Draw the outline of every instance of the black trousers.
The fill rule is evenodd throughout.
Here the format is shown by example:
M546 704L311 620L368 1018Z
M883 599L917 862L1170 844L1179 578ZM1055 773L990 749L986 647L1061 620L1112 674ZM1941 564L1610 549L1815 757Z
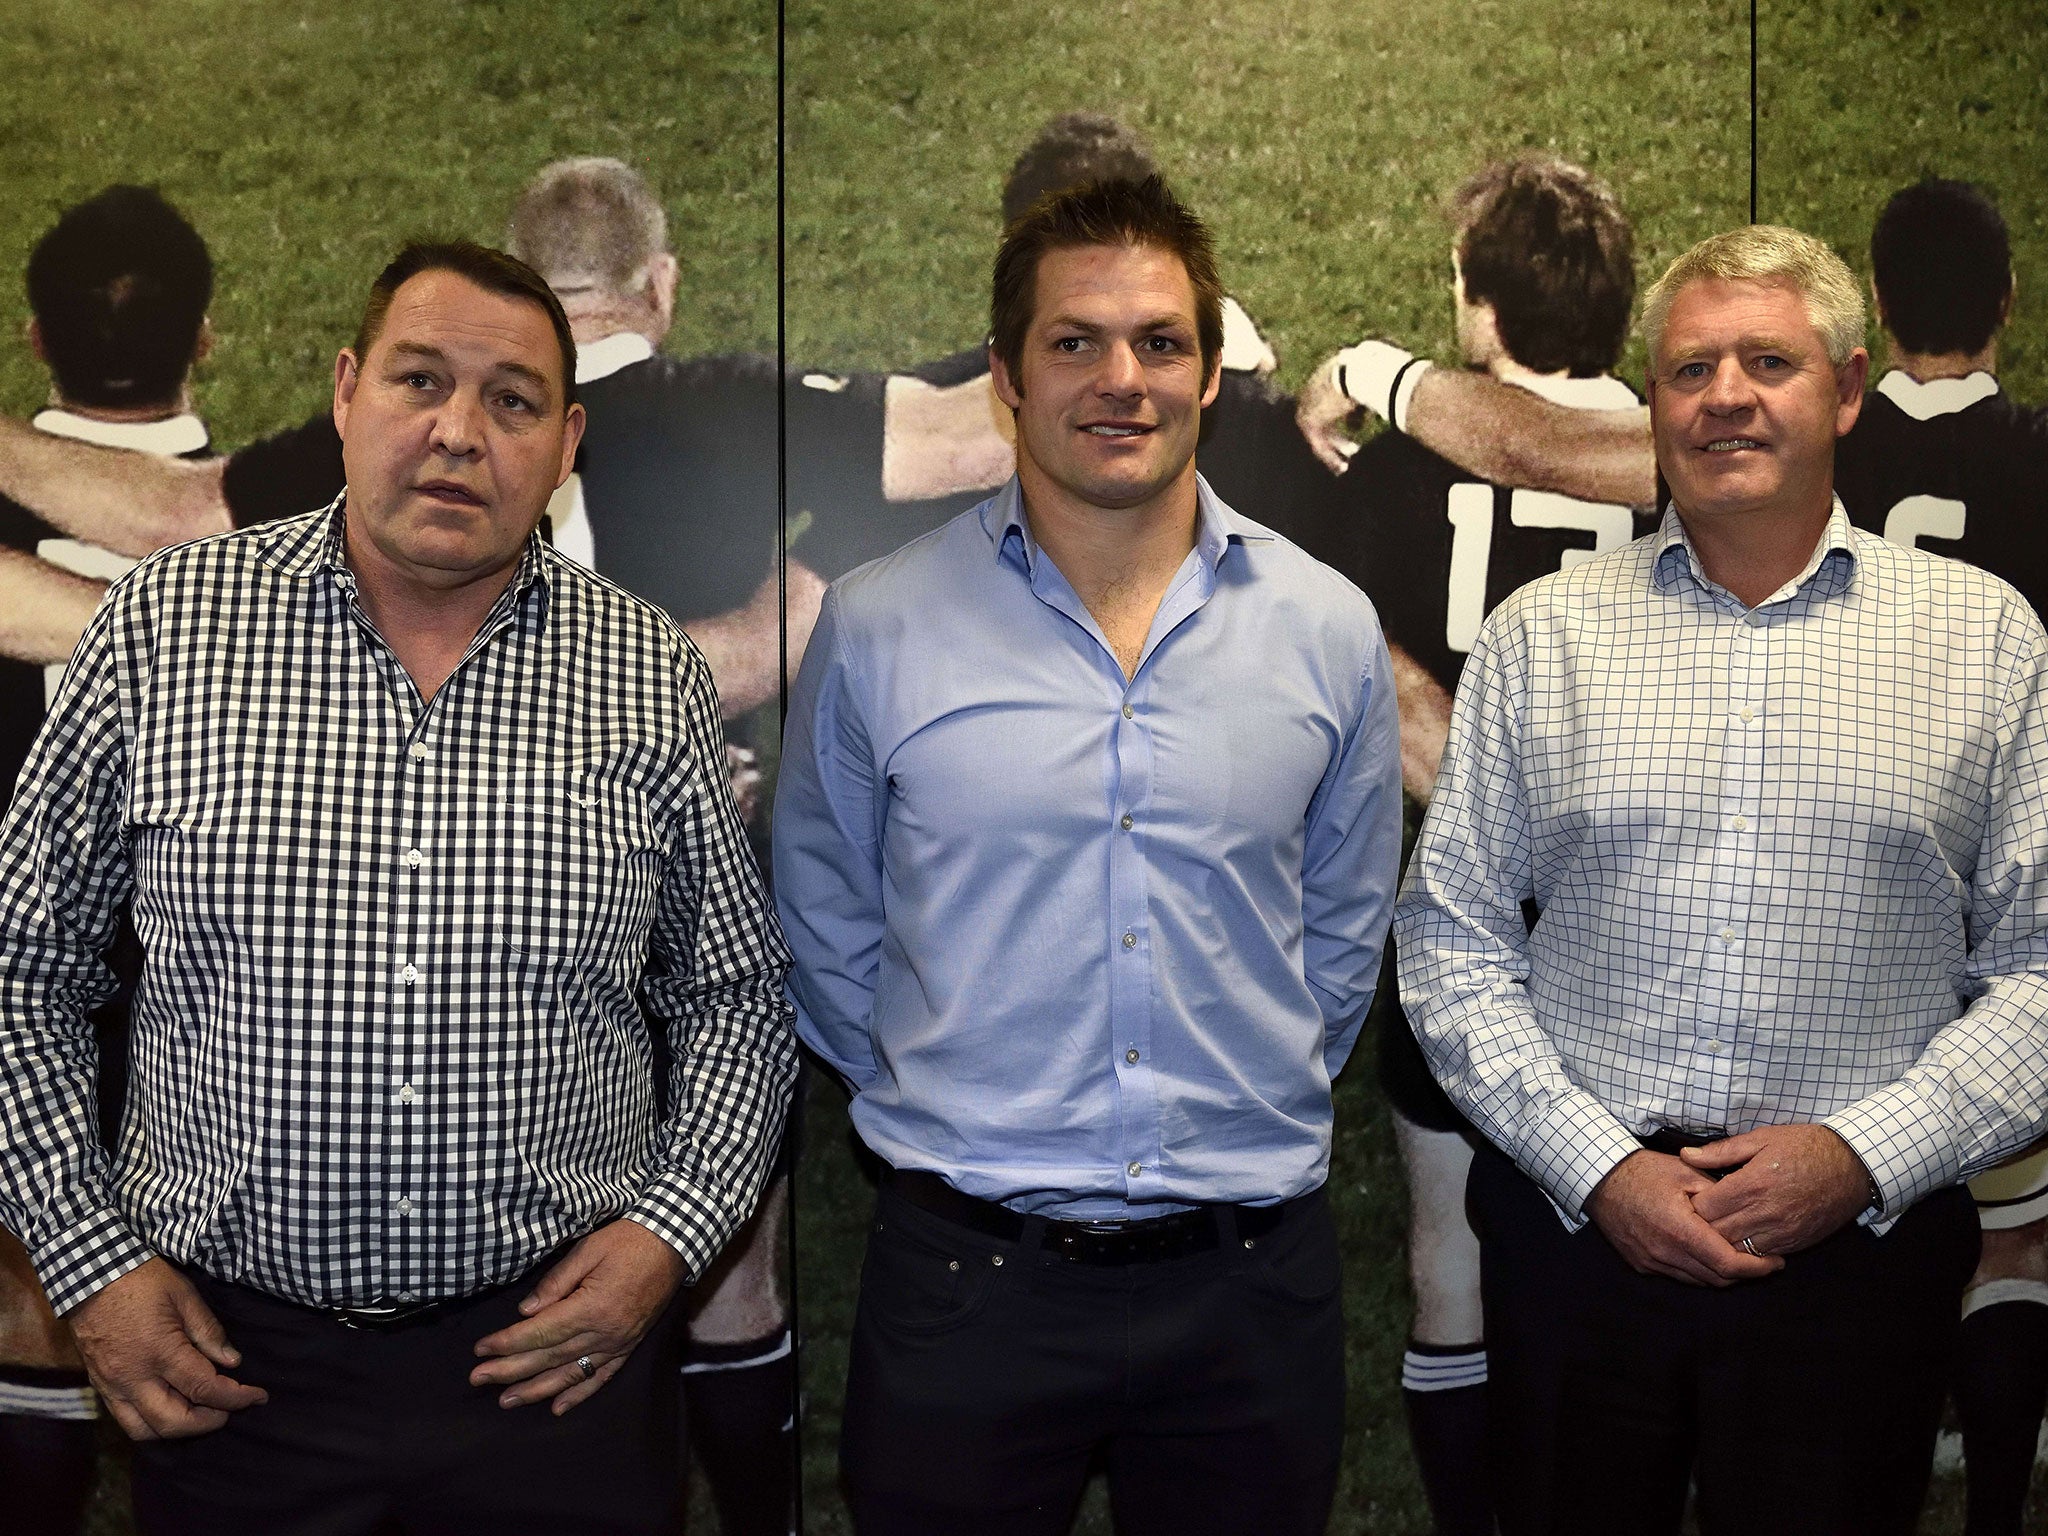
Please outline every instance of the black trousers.
M1779 1275L1717 1291L1633 1271L1592 1224L1568 1234L1546 1197L1490 1145L1475 1157L1467 1198L1481 1241L1495 1493L1503 1536L1676 1536L1690 1478L1696 1481L1704 1536L1911 1536L1924 1498L1962 1290L1977 1261L1975 1210L1963 1189L1948 1189L1919 1202L1882 1238L1854 1224L1788 1261Z
M1293 1204L1279 1226L1248 1248L1227 1229L1218 1249L1172 1260L1107 1267L1068 1262L1038 1250L1034 1223L1016 1243L986 1237L908 1204L885 1184L866 1253L849 1370L840 1462L857 1529L869 1536L1016 1536L1067 1531L1092 1464L1105 1463L1116 1526L1123 1536L1321 1533L1328 1519L1341 1454L1344 1372L1339 1263L1334 1225L1320 1192Z
M137 1528L145 1536L364 1536L396 1532L489 1536L671 1532L681 1516L674 1328L665 1317L602 1391L559 1418L544 1403L508 1410L496 1406L496 1389L468 1385L476 1340L517 1320L517 1305L533 1278L467 1300L423 1323L387 1333L353 1331L306 1309L194 1273L190 1276L245 1359L235 1378L268 1389L269 1403L234 1413L225 1428L201 1437L136 1445L133 1482Z

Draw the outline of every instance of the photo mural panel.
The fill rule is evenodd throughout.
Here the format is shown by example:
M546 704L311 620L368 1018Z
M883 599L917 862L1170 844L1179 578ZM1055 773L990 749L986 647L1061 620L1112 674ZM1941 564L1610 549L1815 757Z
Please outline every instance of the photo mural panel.
M1853 268L1869 302L1869 382L1856 423L1836 448L1836 491L1853 522L1891 540L1978 565L2011 582L2039 612L2048 601L2048 228L2048 176L2040 150L2048 135L2048 13L2039 3L2000 7L1970 0L1926 6L1891 0L1832 0L1798 5L1759 0L1757 215L1824 238ZM1922 1529L1999 1533L2048 1529L2048 1493L2036 1461L2048 1375L2048 1154L2023 1155L1972 1180L1983 1253L1966 1293L1949 1388L1954 1410L1936 1446L1937 1479Z
M1461 186L1500 161L1564 161L1563 185L1576 196L1609 187L1642 284L1692 241L1745 220L1749 178L1748 9L1736 4L1244 5L1210 13L1136 0L1109 9L1066 4L962 9L900 1L790 6L787 125L791 664L813 615L796 597L940 525L1000 487L1012 469L1007 411L994 399L981 349L1007 189L1023 194L1078 165L1084 174L1153 165L1213 228L1230 304L1220 402L1207 412L1196 466L1240 513L1268 524L1351 576L1379 605L1399 658L1412 808L1428 793L1443 715L1478 617L1513 586L1626 539L1654 482L1629 461L1641 418L1624 410L1620 451L1584 497L1565 494L1555 477L1515 485L1498 449L1511 430L1532 431L1517 408L1538 387L1607 415L1635 403L1643 351L1611 298L1585 301L1578 347L1562 364L1537 343L1536 367L1595 374L1552 391L1538 384L1527 391L1468 373L1489 361L1487 343L1458 331L1452 246L1470 215L1453 206ZM1332 1188L1346 1252L1351 1414L1336 1530L1389 1533L1430 1527L1407 1436L1400 1388L1415 1314L1403 1269L1405 1176L1369 1040L1340 1080ZM844 1371L858 1267L874 1196L834 1085L815 1084L806 1160L799 1172L799 1279L805 1319L807 1529L849 1529L834 1477ZM1375 338L1442 364L1477 393L1443 403L1418 392L1404 436L1332 390L1330 359ZM1462 1182L1416 1151L1418 1190ZM1108 1528L1099 1492L1085 1503L1079 1530ZM1558 460L1542 440L1524 463ZM1000 794L1004 765L991 763L989 793Z
M543 4L171 0L103 5L14 6L0 33L0 136L9 146L0 201L0 430L0 636L0 764L10 789L72 644L105 583L160 543L316 510L341 490L340 447L330 419L337 351L353 339L370 281L408 237L464 238L515 250L554 285L572 320L589 428L575 475L551 505L544 529L559 550L663 608L699 640L727 708L728 762L719 765L758 824L761 757L773 758L780 626L776 557L776 8L772 0ZM57 264L93 265L114 228L160 258L167 243L183 254L126 284L184 336L166 380L117 403L68 386L23 336L32 314L22 274L64 212L115 186L153 188L162 200L120 193ZM738 1478L694 1486L698 1522L712 1525L714 1495L768 1500L790 1437L780 1199L688 1299L702 1370L683 1377L692 1400L753 1381L757 1404L700 1416L756 1441ZM67 1338L50 1317L20 1246L0 1238L0 1416L44 1417L72 1443L0 1478L0 1528L77 1497L102 1445L92 1529L128 1530L124 1444L93 1412ZM117 1007L101 1020L105 1136L117 1139L126 1020ZM83 463L39 452L71 436L137 451ZM134 935L123 933L116 969L140 964ZM197 290L205 331L180 307Z

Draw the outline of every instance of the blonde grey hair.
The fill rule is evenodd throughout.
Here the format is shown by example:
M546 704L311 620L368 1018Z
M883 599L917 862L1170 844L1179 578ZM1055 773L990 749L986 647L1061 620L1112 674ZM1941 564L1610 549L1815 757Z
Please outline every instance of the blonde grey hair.
M1843 260L1822 241L1783 226L1751 225L1709 238L1676 258L1648 292L1644 304L1641 325L1654 367L1672 305L1681 290L1697 280L1714 279L1786 285L1799 291L1809 320L1821 335L1831 364L1839 370L1865 339L1865 310L1859 286Z
M513 210L506 239L508 249L541 274L558 293L593 289L622 298L636 297L650 259L667 251L666 213L643 178L624 162L608 157L582 157L553 162L540 170L523 190Z

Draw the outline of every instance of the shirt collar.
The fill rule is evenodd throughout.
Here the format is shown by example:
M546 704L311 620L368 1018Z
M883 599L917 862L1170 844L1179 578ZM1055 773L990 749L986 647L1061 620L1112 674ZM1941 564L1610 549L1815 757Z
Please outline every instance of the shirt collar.
M1877 389L1913 420L1925 421L1937 416L1957 413L2000 392L1994 374L1980 370L1960 378L1944 378L1922 382L1901 370L1893 369L1877 384Z
M654 346L644 335L630 331L622 331L593 342L578 345L576 350L575 381L578 385L590 383L609 376L632 364L646 360L654 355Z
M1840 498L1834 496L1828 521L1808 561L1796 577L1755 607L1763 607L1794 594L1811 582L1814 596L1833 596L1845 590L1857 572L1858 560L1853 530ZM1667 503L1655 540L1651 581L1662 591L1673 592L1687 575L1701 590L1722 591L1704 573L1675 505Z
M1205 566L1213 572L1220 564L1231 544L1273 542L1275 535L1244 518L1214 493L1204 478L1196 474L1197 520L1196 548ZM981 508L981 520L998 560L1013 559L1027 575L1035 574L1038 550L1026 520L1020 481L1014 474L1008 483Z
M345 557L346 488L324 511L264 527L264 534L275 530L275 538L263 551L263 557L288 578L303 580L325 572L344 590L353 591L356 583ZM547 561L550 556L537 528L529 535L506 595L511 601L521 599L531 587L539 590L543 605L550 589Z
M33 419L33 426L41 432L103 446L152 453L169 457L196 453L209 447L209 433L202 419L188 412L151 422L109 422L86 417L56 407L39 412Z

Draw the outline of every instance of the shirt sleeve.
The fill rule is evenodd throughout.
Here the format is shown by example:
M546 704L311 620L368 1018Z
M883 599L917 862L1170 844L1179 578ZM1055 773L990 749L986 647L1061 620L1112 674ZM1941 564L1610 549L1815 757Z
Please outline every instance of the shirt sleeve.
M792 695L778 780L773 833L777 902L795 958L792 974L799 1036L858 1091L874 1082L878 1074L870 1030L884 924L878 776L868 736L859 711L843 635L840 587L828 591Z
M2048 1132L2048 647L2039 622L2018 600L2000 645L2011 652L2008 688L1996 729L1996 758L1989 780L1989 812L1969 890L1963 994L1973 999L1958 1019L1937 1032L1905 1075L1822 1122L1838 1132L1864 1162L1882 1197L1881 1209L1865 1216L1881 1230L1927 1193L1972 1176Z
M1305 830L1302 882L1304 971L1326 1020L1324 1056L1327 1071L1334 1079L1352 1051L1376 990L1398 871L1401 836L1399 720L1388 649L1376 626L1372 646L1361 681L1358 714L1338 756L1310 804Z
M1550 1195L1569 1227L1583 1226L1585 1201L1611 1168L1639 1147L1635 1137L1599 1099L1574 1081L1555 1043L1538 1020L1531 997L1528 931L1521 904L1534 898L1533 851L1520 765L1519 724L1526 666L1525 641L1507 616L1512 602L1489 618L1462 675L1433 801L1413 853L1394 920L1401 998L1432 1069L1453 1103Z
M88 627L26 766L0 832L0 1224L21 1236L54 1309L66 1313L152 1256L115 1205L95 1113L97 1049L88 1015L117 990L105 958L133 886L121 822L127 770L117 687L116 602L104 604Z
M693 1279L700 1276L755 1205L779 1140L796 1076L795 1048L783 989L788 957L732 796L716 698L702 657L679 636L689 777L657 903L641 997L651 1017L667 1030L672 1049L670 1115L663 1128L659 1170L626 1215L668 1241L683 1256Z

